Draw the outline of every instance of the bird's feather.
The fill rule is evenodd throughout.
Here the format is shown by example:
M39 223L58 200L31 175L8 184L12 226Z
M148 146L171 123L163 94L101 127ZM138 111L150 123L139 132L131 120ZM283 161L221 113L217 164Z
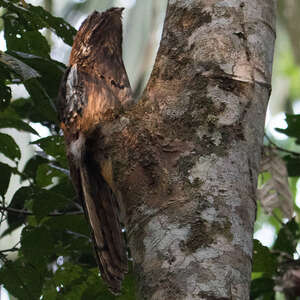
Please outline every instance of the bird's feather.
M111 161L108 153L104 151L103 138L101 131L101 126L104 122L108 122L117 116L120 108L132 100L132 94L129 82L122 58L122 30L121 15L122 9L114 8L101 14L96 12L92 14L84 21L75 38L70 59L70 65L63 77L59 95L58 108L59 116L65 139L72 180L83 205L87 219L90 225L97 261L103 279L114 293L120 292L122 281L127 270L127 260L125 243L122 231L120 216L120 205L115 186L113 186L113 174Z

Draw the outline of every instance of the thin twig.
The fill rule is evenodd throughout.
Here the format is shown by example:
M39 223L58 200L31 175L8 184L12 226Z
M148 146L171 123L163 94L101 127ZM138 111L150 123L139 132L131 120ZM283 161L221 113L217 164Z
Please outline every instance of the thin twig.
M69 170L55 165L56 164L50 163L49 162L49 166L52 167L52 168L57 170L68 176L70 179L70 172Z
M36 215L34 213L27 210L16 209L8 207L2 206L0 206L0 210L5 211L11 212L11 213L16 214L31 215L29 216ZM83 214L83 211L79 210L78 211L74 211L62 213L49 213L47 216L53 217L69 215L79 215Z
M8 252L14 252L20 250L20 248L13 247L8 249L2 250L0 250L1 255L2 254Z
M293 260L293 256L290 255L282 251L278 250L271 249L271 251L270 249L271 253L276 254L278 254L284 257L290 259L288 260Z
M84 238L89 240L90 242L91 240L91 238L90 237L83 234L82 234L68 230L66 230L66 233L73 235L79 238Z

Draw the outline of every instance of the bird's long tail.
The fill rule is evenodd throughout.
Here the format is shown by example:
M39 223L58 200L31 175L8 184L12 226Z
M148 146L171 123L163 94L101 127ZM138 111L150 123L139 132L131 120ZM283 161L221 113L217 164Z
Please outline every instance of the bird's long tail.
M118 294L121 289L121 284L128 267L125 243L120 222L120 217L119 204L110 187L101 174L101 167L94 154L86 148L84 149L80 165L79 165L83 198L86 214L90 224L95 247L96 256L102 278L108 285L113 293Z

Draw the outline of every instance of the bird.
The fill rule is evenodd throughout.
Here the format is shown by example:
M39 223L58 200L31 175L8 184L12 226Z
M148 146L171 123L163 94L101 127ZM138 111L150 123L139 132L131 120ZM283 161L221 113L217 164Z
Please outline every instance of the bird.
M69 61L69 65L64 74L62 79L57 103L60 126L63 131L72 182L79 198L82 203L90 228L96 260L103 280L114 294L120 294L122 281L128 269L128 262L124 237L122 230L121 215L122 206L114 183L111 159L104 149L103 140L101 133L101 126L116 117L120 109L128 104L132 99L132 92L122 57L122 12L124 8L111 8L101 13L95 11L83 21L74 39Z

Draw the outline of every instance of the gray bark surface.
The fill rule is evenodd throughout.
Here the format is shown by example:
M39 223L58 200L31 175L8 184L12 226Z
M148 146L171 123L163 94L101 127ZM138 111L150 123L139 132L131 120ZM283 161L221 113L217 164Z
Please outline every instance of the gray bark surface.
M101 133L106 137L104 150L111 157L114 181L124 202L127 234L139 286L138 299L176 300L187 299L249 299L249 290L251 270L253 225L256 211L256 187L264 129L265 113L269 96L275 34L275 6L273 0L200 0L169 0L161 44L150 80L141 100L136 106L125 112L114 122L105 125Z

